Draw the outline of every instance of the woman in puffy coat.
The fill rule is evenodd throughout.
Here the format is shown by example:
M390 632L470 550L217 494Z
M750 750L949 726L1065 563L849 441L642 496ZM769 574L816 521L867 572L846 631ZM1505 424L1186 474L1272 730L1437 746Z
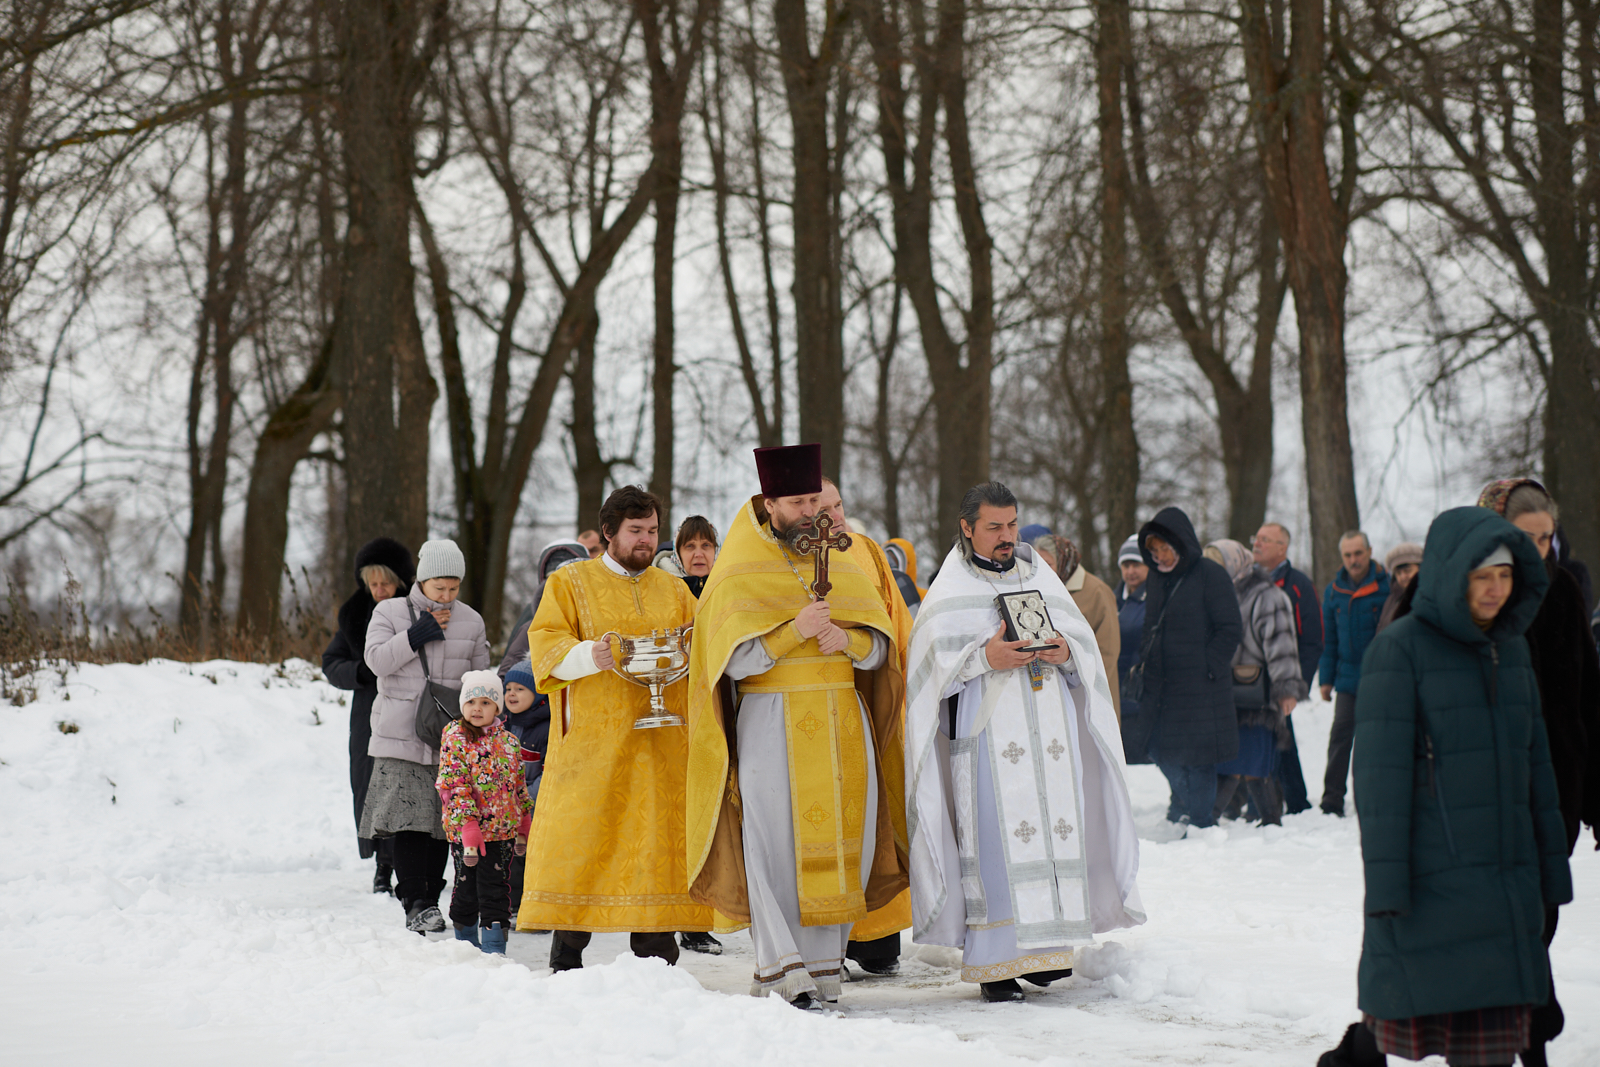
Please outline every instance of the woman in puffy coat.
M1519 529L1484 508L1456 508L1439 515L1429 530L1411 612L1376 636L1365 656L1355 710L1354 779L1365 879L1365 926L1358 981L1363 1023L1352 1027L1340 1048L1322 1058L1324 1064L1382 1064L1384 1052L1415 1060L1442 1054L1451 1065L1510 1065L1528 1045L1534 1009L1547 1002L1551 987L1541 935L1546 908L1572 899L1566 840L1533 663L1524 633L1540 609L1550 579L1532 542Z
M445 884L444 871L449 849L441 823L441 805L435 782L438 751L417 737L415 726L418 705L428 681L458 688L465 671L486 669L491 662L482 616L457 599L465 565L463 553L451 540L426 541L419 552L414 586L408 595L383 601L374 610L365 639L364 657L377 679L378 692L371 715L372 733L369 750L375 761L361 824L362 837L393 837L395 894L405 909L407 928L421 934L442 931L445 924L437 902ZM427 656L426 675L421 657Z
M349 740L349 765L355 824L359 830L373 764L368 748L371 736L371 710L377 695L377 679L363 659L367 628L376 603L409 592L414 570L410 550L390 538L378 538L362 546L354 556L358 589L342 604L337 615L338 627L322 657L323 673L335 687L352 692ZM373 885L374 893L391 893L392 849L388 840L377 842L367 837L358 837L358 847L361 858L377 857Z
M1218 764L1216 770L1220 780L1214 814L1226 809L1242 781L1263 824L1281 825L1284 802L1274 776L1278 750L1289 747L1287 717L1309 691L1301 672L1292 601L1254 561L1251 551L1240 542L1225 539L1209 543L1204 554L1223 566L1234 582L1244 631L1233 661L1234 689L1240 751L1234 759Z
M1144 679L1140 720L1151 728L1148 744L1150 754L1172 786L1175 805L1168 815L1197 827L1211 826L1217 783L1216 766L1238 754L1238 735L1232 687L1232 662L1242 636L1242 622L1231 578L1219 564L1205 558L1189 517L1179 508L1162 509L1139 533L1140 550L1150 571L1141 652Z

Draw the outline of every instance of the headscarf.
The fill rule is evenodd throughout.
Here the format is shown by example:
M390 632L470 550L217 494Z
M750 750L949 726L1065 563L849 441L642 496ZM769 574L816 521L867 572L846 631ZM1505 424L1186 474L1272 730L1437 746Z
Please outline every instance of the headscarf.
M1220 539L1207 544L1207 555L1215 554L1215 560L1222 565L1236 585L1250 573L1254 565L1252 552L1240 542L1230 539Z
M1039 537L1030 542L1037 548L1042 548L1053 556L1056 562L1055 568L1058 576L1065 583L1070 580L1081 564L1081 552L1072 540L1062 536L1047 534Z

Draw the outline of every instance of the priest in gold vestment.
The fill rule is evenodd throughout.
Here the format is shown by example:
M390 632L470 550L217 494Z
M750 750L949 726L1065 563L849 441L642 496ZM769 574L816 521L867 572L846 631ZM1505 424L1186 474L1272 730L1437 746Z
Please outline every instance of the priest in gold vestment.
M749 922L756 951L752 995L776 994L803 1008L838 1000L843 955L852 925L889 904L907 885L903 799L902 710L904 687L900 635L875 582L854 552L832 553L827 598L812 596L813 559L794 548L794 537L812 531L821 489L820 447L812 445L756 450L763 494L740 508L699 601L690 670L687 856L692 896L734 920ZM724 707L720 681L734 680L737 707Z
M550 965L555 971L579 967L592 932L629 932L634 953L677 961L674 931L706 931L712 927L712 909L690 899L684 828L687 731L681 726L634 730L634 721L649 710L649 691L612 673L614 648L604 634L636 635L681 627L693 621L695 601L684 582L651 565L657 544L661 506L654 496L635 486L623 486L610 495L600 513L605 552L598 558L563 567L551 575L529 629L529 651L538 690L552 695L552 722L538 806L531 828L518 930L553 929ZM670 684L664 694L669 712L684 715L686 685Z

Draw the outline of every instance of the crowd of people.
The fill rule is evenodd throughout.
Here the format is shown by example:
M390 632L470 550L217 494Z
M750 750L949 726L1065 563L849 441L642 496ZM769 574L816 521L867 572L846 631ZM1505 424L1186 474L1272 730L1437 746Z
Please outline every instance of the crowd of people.
M593 932L628 931L633 952L676 963L681 950L720 953L719 933L749 927L757 958L750 991L811 1009L837 1001L845 968L894 974L907 927L915 942L961 949L963 978L997 1003L1070 975L1073 947L1145 920L1126 764L1155 763L1170 785L1167 838L1235 819L1273 825L1312 807L1293 724L1314 683L1334 709L1319 811L1344 818L1352 775L1366 877L1365 930L1357 985L1362 1018L1319 1063L1331 1067L1441 1054L1453 1065L1539 1064L1563 1022L1548 956L1581 824L1600 824L1600 673L1587 572L1563 546L1555 500L1531 478L1491 482L1476 505L1438 515L1423 542L1393 545L1380 564L1361 530L1340 539L1342 567L1322 592L1291 561L1289 528L1268 521L1251 541L1202 540L1181 508L1164 507L1118 548L1115 585L1089 573L1073 540L1019 520L1017 498L997 482L972 487L961 504L956 542L922 585L914 546L896 537L880 545L851 526L838 485L823 476L817 445L757 449L760 487L725 529L693 515L664 543L660 502L636 485L610 494L593 529L546 545L537 561L537 587L494 671L482 617L457 599L466 561L452 541L427 541L416 554L383 537L356 552L357 589L342 606L323 666L331 682L351 691L350 776L360 855L375 858L374 892L393 892L414 932L444 932L445 857L455 870L447 917L456 937L503 954L509 931L551 932L550 968L579 968ZM622 638L681 634L688 676L653 693L627 677Z

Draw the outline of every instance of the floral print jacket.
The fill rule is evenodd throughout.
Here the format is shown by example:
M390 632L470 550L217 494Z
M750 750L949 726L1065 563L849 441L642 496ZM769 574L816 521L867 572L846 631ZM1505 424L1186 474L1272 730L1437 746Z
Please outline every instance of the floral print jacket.
M509 840L526 833L533 808L523 773L519 742L498 720L490 723L477 740L468 739L463 720L455 720L443 729L436 784L441 797L443 830L450 843L461 843L464 824L475 819L485 841Z

